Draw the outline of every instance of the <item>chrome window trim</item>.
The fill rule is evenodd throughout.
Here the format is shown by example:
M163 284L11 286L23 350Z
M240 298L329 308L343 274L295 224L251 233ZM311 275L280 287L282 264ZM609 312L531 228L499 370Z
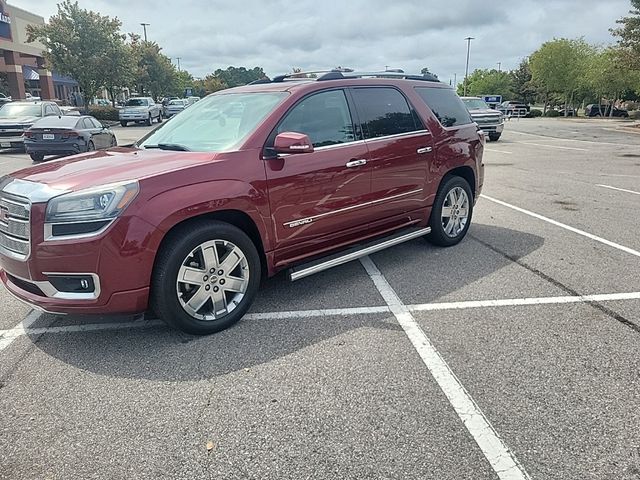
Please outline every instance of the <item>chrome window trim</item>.
M308 217L283 223L283 226L288 226L291 228L310 223L319 218L344 212L384 202L390 200L419 193L424 190L421 188L412 191L383 198L343 208L329 212L327 212L313 216Z
M399 138L406 138L416 136L427 135L431 135L430 131L425 129L421 129L423 130L418 130L396 134L379 137L374 137L363 140L368 143L379 141L382 141L390 139Z

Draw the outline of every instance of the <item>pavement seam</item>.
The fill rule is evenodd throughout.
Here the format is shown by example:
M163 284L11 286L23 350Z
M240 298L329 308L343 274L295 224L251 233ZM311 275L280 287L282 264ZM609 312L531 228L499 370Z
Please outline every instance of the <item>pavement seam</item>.
M411 313L409 309L402 301L372 260L367 256L359 259L371 279L427 368L467 430L479 447L489 464L500 480L530 480L529 476L514 455L501 439L482 411L429 339Z
M539 277L573 296L589 298L589 295L582 294L577 291L538 269L529 265L520 259L501 250L475 236L470 234L471 238L487 248L522 267ZM615 320L630 328L635 332L640 333L640 326L618 313L603 305L598 300L593 300L584 302Z

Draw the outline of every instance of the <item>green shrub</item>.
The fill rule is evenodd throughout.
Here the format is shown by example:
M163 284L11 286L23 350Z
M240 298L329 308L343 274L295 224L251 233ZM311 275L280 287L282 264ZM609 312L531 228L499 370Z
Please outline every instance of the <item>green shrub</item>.
M94 116L97 120L119 121L119 110L110 106L93 106L93 105L89 107L89 115Z
M535 109L531 109L529 113L529 115L531 118L542 117L543 113L541 110Z
M546 112L545 116L548 117L553 118L561 116L561 113L555 110L550 110Z

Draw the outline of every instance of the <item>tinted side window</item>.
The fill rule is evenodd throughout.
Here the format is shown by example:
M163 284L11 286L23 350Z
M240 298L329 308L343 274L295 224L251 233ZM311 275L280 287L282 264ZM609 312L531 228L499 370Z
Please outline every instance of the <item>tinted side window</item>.
M469 124L473 122L468 111L454 90L449 88L419 87L415 90L434 113L440 122L445 127L451 127L460 125Z
M45 108L45 116L51 115L55 115L56 113L51 105L46 105Z
M94 128L102 128L102 124L96 119L92 117L90 117L86 119L92 124Z
M404 96L398 91L392 88L382 88L372 87L370 88L354 88L353 95L362 125L365 138L373 138L410 132L422 129L421 125L416 125L416 120Z
M82 129L94 129L94 127L92 123L89 118L84 118L80 123Z
M303 99L290 110L277 128L277 133L289 131L307 134L315 147L319 147L354 141L353 124L344 91L340 90L333 90L312 95Z

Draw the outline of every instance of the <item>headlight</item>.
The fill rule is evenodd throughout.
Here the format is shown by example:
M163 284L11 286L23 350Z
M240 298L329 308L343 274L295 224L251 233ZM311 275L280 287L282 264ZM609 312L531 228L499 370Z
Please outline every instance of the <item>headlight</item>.
M98 187L79 191L59 196L49 201L46 211L46 223L54 223L87 222L105 220L110 220L119 216L134 199L139 191L138 181Z

